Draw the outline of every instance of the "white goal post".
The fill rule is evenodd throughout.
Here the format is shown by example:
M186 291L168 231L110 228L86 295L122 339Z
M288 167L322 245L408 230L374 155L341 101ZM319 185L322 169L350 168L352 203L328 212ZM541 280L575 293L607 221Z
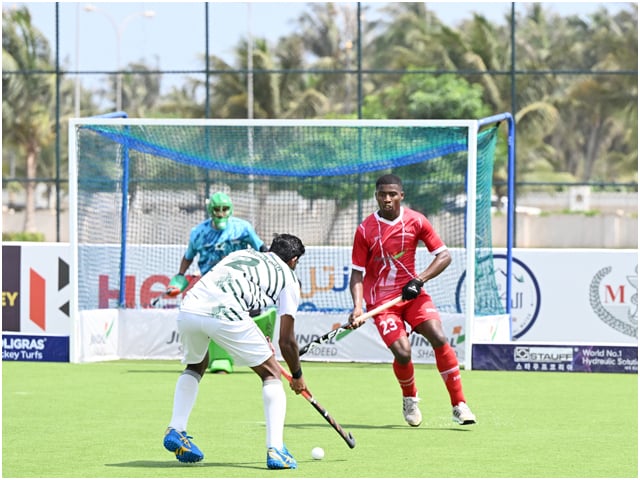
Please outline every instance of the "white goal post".
M137 119L96 117L69 120L69 175L72 317L71 362L78 362L101 358L162 358L151 354L120 351L134 319L127 311L135 310L140 318L146 315L169 315L151 309L151 301L164 291L169 278L176 273L191 228L205 218L204 199L216 190L231 194L235 215L250 221L267 244L274 233L291 232L301 237L309 249L299 273L303 284L303 314L346 315L351 307L347 282L352 238L358 223L376 207L371 193L376 176L393 171L405 181L406 204L426 214L452 251L454 263L426 287L443 315L461 315L465 350L458 352L468 370L472 368L471 348L474 338L486 337L488 331L502 325L509 329L510 296L513 201L508 201L507 251L506 278L497 282L493 264L491 220L493 169L495 154L508 155L508 169L512 176L514 126L511 115L506 113L478 120L272 120ZM513 195L513 179L509 177L508 194ZM430 260L424 251L420 264ZM506 122L507 131L498 127ZM198 274L194 265L189 273Z

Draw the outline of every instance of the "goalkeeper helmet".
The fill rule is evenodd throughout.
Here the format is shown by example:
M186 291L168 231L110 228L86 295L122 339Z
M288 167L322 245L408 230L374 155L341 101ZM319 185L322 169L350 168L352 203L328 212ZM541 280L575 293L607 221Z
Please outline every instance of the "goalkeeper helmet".
M209 197L206 202L206 208L215 226L219 230L223 230L226 228L229 218L233 212L233 207L232 202L229 196L222 192L216 192Z

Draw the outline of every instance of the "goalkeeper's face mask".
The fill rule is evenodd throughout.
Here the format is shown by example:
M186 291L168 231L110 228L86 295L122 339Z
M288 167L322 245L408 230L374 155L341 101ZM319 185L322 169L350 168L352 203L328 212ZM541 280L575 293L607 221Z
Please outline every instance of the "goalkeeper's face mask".
M229 217L233 214L233 206L229 196L221 192L216 193L212 194L206 202L207 210L213 222L216 229L223 230L227 227Z

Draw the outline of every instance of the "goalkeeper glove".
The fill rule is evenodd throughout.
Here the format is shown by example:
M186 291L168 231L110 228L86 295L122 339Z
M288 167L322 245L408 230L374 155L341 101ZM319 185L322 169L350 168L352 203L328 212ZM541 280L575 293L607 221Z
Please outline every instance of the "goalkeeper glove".
M421 289L424 284L424 282L416 278L414 278L405 285L402 290L402 300L411 300L416 298L419 294Z
M175 297L184 291L188 285L188 281L183 274L176 274L170 281L166 291L166 294L171 297Z

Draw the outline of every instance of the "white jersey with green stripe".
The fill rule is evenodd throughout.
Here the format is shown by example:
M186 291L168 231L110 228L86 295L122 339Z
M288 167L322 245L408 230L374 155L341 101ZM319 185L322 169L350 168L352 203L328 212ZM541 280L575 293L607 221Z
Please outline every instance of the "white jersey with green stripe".
M232 252L224 258L197 282L186 294L180 306L181 311L224 318L235 321L249 319L248 311L277 305L278 315L295 315L300 301L300 284L295 272L275 254L270 252L263 253L250 249Z

